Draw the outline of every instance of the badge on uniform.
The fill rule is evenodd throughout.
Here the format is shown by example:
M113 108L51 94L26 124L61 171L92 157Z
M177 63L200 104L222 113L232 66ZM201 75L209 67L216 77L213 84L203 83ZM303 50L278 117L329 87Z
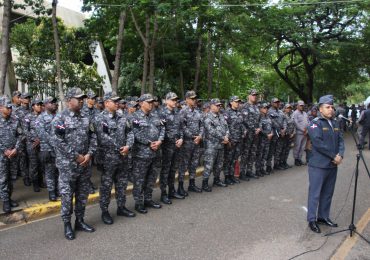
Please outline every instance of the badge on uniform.
M316 124L313 124L309 127L313 129L314 129L318 127Z

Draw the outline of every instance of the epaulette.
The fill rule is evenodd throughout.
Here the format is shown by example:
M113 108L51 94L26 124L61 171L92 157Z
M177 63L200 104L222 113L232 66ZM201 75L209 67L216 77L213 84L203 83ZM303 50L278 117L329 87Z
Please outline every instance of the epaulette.
M319 119L319 117L317 117L313 119L312 122L317 122Z

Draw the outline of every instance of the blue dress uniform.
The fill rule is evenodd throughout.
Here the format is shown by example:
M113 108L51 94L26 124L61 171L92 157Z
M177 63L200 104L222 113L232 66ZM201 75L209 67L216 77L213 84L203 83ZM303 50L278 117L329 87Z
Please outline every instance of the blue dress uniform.
M314 119L310 124L308 128L308 132L312 145L312 156L309 161L308 165L309 181L308 206L307 220L310 224L310 228L315 232L320 233L320 229L316 226L316 220L330 226L338 226L331 222L329 218L331 202L334 191L337 174L337 165L332 162L338 153L343 158L345 148L344 147L343 135L339 128L339 123L335 120L330 120L320 116ZM333 104L333 97L330 95L320 97L319 104ZM312 227L312 223L315 225Z

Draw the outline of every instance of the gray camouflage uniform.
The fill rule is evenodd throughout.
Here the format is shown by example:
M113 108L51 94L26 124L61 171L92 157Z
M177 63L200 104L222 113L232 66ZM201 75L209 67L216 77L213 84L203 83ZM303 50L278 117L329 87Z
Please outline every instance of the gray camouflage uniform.
M5 118L0 114L0 198L4 201L9 201L13 190L13 186L11 178L11 165L12 161L16 161L16 157L10 159L4 155L4 152L9 149L17 149L17 153L18 152L22 144L24 138L23 136L23 132L20 121L15 115L11 114L9 118ZM4 96L0 98L1 105L7 106L11 106L10 101Z
M270 144L270 140L268 139L268 135L273 132L272 131L272 122L270 118L267 114L265 115L261 113L260 119L259 122L259 127L261 131L259 135L259 142L258 146L259 148L257 153L256 166L256 171L260 172L264 169L269 152Z
M234 176L234 169L236 161L239 159L243 146L243 137L246 133L246 129L243 123L243 117L241 111L232 109L233 108L228 108L224 114L224 117L228 125L228 128L230 132L230 144L225 146L225 153L224 172L225 176Z
M184 181L185 173L188 169L190 179L195 179L196 173L196 169L199 165L200 153L200 144L194 144L194 136L200 136L204 137L204 133L203 116L197 108L192 109L187 106L180 110L180 115L182 122L183 127L184 141L182 146L180 149L179 179L179 183Z
M286 134L282 139L283 143L282 147L281 160L280 158L281 163L286 164L289 156L290 149L294 139L293 139L296 132L294 119L293 117L293 113L288 113L290 114L285 113L286 122L287 122Z
M61 196L61 215L64 222L70 222L73 209L72 199L75 195L75 214L77 218L83 218L90 188L89 180L91 176L88 167L82 167L77 163L76 158L80 155L84 155L88 154L93 155L96 149L96 136L92 125L89 119L80 113L76 113L66 108L52 120L52 133L54 146L56 154L56 165L59 170L59 188Z
M272 157L274 157L274 167L279 165L280 163L281 156L283 145L283 140L281 134L281 130L285 130L287 126L286 118L285 117L284 113L280 110L273 107L269 107L268 114L272 121L273 137L270 143L270 147L266 165L271 167L272 165Z
M222 170L223 166L224 158L224 149L225 145L221 143L223 142L225 136L229 137L230 136L228 127L227 123L222 115L209 112L205 117L204 123L205 133L205 139L206 145L204 157L204 167L203 178L208 179L213 171L214 178L220 178L220 174Z
M136 203L141 203L145 200L151 200L154 186L159 173L159 170L161 166L161 153L160 149L156 151L152 150L150 146L151 142L156 141L161 141L163 142L165 134L165 129L163 124L160 120L160 118L150 113L147 115L140 109L133 114L130 124L132 128L135 140L132 150L133 164L133 196Z
M125 164L127 164L127 156L123 157L120 153L120 148L127 145L130 149L133 144L134 138L132 133L128 127L128 124L125 118L118 115L117 113L113 114L106 110L96 117L96 131L98 142L101 146L101 150L103 154L103 171L101 176L100 197L100 207L103 212L108 211L113 183L115 186L117 205L118 209L124 207L126 202L126 190L128 183L128 173Z
M253 172L253 166L256 160L256 156L257 148L258 138L255 133L256 130L259 126L259 122L260 112L257 104L246 103L242 111L245 126L247 130L247 134L244 140L244 145L241 157L240 173L244 174L249 173L249 174Z
M179 113L175 108L171 111L168 107L164 107L160 112L160 118L163 123L164 121L165 129L165 137L163 142L161 146L162 152L162 168L160 174L160 189L166 192L167 186L172 187L174 186L175 176L178 167L179 155L179 148L176 147L176 141L183 138L183 129L182 124Z
M37 134L40 139L40 160L44 167L45 173L45 180L47 188L49 192L56 192L58 188L58 180L59 176L55 161L56 155L53 147L52 136L52 121L57 114L51 114L46 111L39 115L36 121L36 128Z

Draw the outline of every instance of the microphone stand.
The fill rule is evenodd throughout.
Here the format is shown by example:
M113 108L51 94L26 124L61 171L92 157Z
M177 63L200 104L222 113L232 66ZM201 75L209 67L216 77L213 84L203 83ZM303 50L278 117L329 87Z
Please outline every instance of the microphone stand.
M359 165L360 159L361 159L365 167L367 173L370 179L370 175L369 170L363 156L362 149L363 149L362 145L358 143L357 139L354 132L354 131L353 127L350 131L353 138L355 142L358 152L356 155L356 159L355 178L355 182L353 198L353 200L351 222L348 228L346 229L325 234L325 236L331 236L331 235L347 231L350 231L350 237L352 237L354 233L356 234L369 244L370 244L370 241L358 232L356 231L356 227L354 223L355 210L356 206L357 190L358 179L359 171Z

